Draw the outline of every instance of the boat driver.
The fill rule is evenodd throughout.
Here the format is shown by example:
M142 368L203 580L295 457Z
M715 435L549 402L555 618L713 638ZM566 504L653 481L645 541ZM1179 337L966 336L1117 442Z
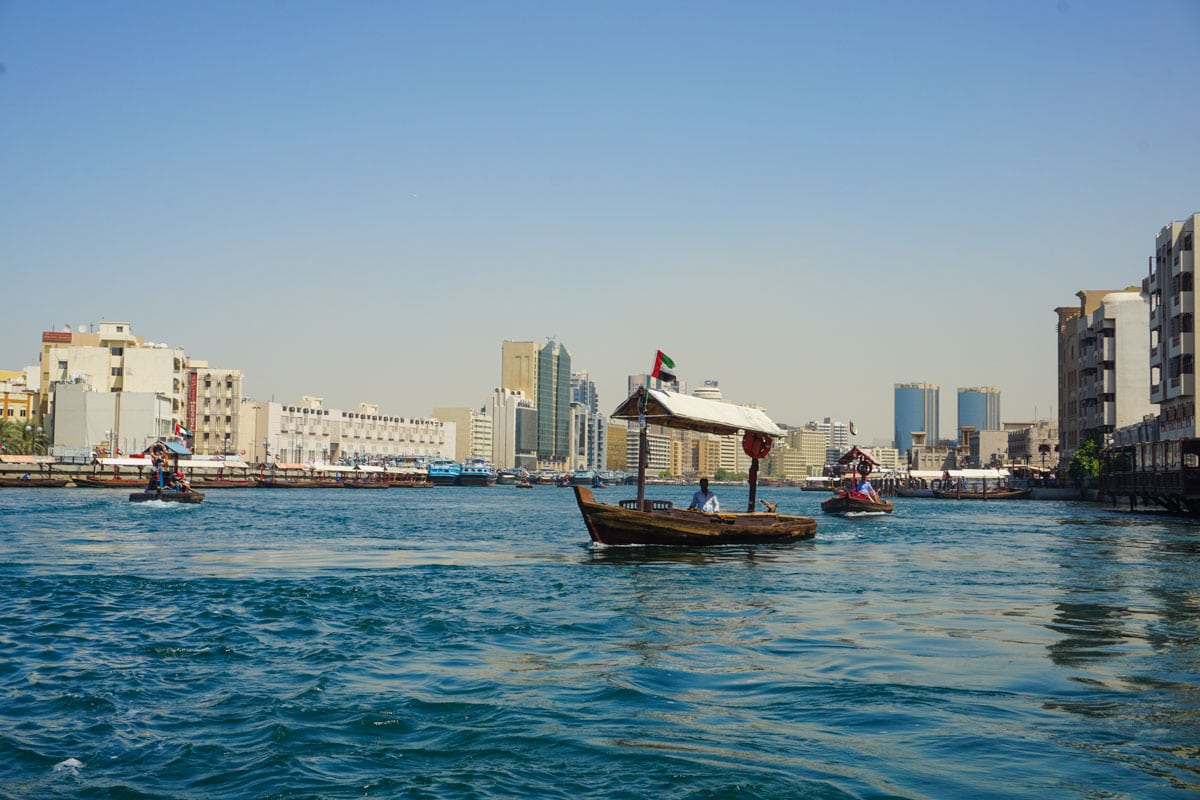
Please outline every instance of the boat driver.
M857 491L862 494L867 496L872 502L877 503L881 502L878 494L865 474L864 474L860 483L859 483Z
M719 502L715 493L709 491L709 483L707 478L701 478L699 482L699 490L695 492L688 508L690 510L699 510L704 513L711 514L719 513L720 509Z

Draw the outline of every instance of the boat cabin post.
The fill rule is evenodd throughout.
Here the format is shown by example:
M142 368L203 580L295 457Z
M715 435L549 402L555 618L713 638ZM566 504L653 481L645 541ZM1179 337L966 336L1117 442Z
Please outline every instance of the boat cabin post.
M750 513L755 511L757 481L759 466L759 458L752 458L748 476L749 488L749 495L747 512Z
M640 427L638 453L637 482L637 507L640 511L645 509L645 495L646 473L648 458L648 435L644 420Z

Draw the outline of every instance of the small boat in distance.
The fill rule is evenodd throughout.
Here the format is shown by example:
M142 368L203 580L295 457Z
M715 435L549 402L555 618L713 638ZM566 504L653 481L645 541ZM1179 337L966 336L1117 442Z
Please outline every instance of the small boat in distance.
M640 387L611 415L613 419L636 420L640 422L637 497L612 505L597 502L590 487L577 485L573 487L577 503L592 541L599 545L670 545L701 546L787 542L814 538L817 522L811 517L778 514L773 511L755 512L758 465L770 450L772 438L783 435L783 431L760 410L687 395ZM751 457L749 502L747 513L706 513L675 508L670 501L645 499L648 444L647 428L650 424L721 435L743 434L743 450Z
M177 468L180 456L190 456L191 452L185 445L176 441L158 440L149 446L145 452L150 460L151 471L148 482L142 490L129 494L129 502L143 502L156 501L189 504L198 504L204 501L205 494L191 488Z
M869 488L868 476L879 465L869 453L855 446L839 458L838 463L844 474L844 487L834 496L821 502L821 508L824 513L845 515L884 514L891 513L895 509L892 502L881 499L876 492L874 496L858 489L865 482Z

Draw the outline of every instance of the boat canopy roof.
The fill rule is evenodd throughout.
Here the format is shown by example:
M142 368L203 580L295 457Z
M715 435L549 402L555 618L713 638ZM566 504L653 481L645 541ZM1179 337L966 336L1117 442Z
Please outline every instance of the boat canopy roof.
M838 459L838 463L844 465L860 461L865 461L874 466L880 466L878 462L874 459L869 451L863 450L854 445L853 447Z
M947 471L951 478L960 479L994 479L1011 477L1008 469L972 468L965 469L937 470L911 470L908 475L915 478L934 479L940 479Z
M177 456L188 456L192 455L192 451L180 442L171 440L159 439L143 450L143 454L149 454L152 448L158 445L162 445L171 453Z
M645 416L648 423L667 427L721 435L735 434L740 431L761 433L774 437L784 436L784 432L761 410L739 405L672 392L640 387L611 414L612 419L638 420L640 399L646 394Z

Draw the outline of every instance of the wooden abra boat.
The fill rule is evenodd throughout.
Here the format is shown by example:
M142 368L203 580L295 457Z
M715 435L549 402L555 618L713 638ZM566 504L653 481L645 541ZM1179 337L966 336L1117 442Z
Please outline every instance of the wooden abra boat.
M150 464L153 470L148 483L141 491L132 492L129 496L129 502L142 502L157 501L190 504L198 504L204 501L205 494L191 489L178 470L178 464L180 456L190 456L191 452L182 442L159 440L150 445L145 452L150 458Z
M140 502L157 501L190 504L198 504L204 501L205 496L203 492L189 489L185 491L169 489L146 489L142 491L131 493L129 498L130 502Z
M811 517L776 514L773 504L764 503L770 511L755 512L758 463L769 452L773 436L784 434L762 411L686 395L642 387L635 392L611 415L615 419L634 419L640 422L637 498L612 505L596 502L591 488L577 485L572 488L592 542L609 545L673 545L700 546L786 542L814 538L817 522ZM751 458L749 507L746 513L707 514L693 510L676 509L670 501L645 499L645 476L648 450L647 423L721 435L743 433L743 448Z
M1003 487L991 489L985 487L981 490L951 489L938 489L932 490L934 497L942 499L982 500L1028 499L1032 491L1028 489L1016 489Z
M821 502L822 512L830 514L875 514L892 513L894 509L893 502L882 500L876 502L866 495L856 491L854 492L842 492L835 496Z
M0 478L0 487L41 488L61 488L66 486L71 481L66 478L59 479L55 478L34 477L24 478L9 478Z
M593 542L611 545L680 545L699 546L785 542L811 538L815 535L816 521L809 517L781 515L774 513L707 514L692 510L675 509L669 501L644 501L648 510L638 511L635 500L623 501L619 506L597 503L590 487L574 486L576 499Z
M894 509L893 503L882 499L876 494L874 500L870 494L854 489L859 483L855 476L861 476L861 481L866 482L870 473L879 465L868 452L855 446L839 458L838 463L844 470L846 485L837 495L821 502L821 506L823 513L836 514L876 514L891 513Z

